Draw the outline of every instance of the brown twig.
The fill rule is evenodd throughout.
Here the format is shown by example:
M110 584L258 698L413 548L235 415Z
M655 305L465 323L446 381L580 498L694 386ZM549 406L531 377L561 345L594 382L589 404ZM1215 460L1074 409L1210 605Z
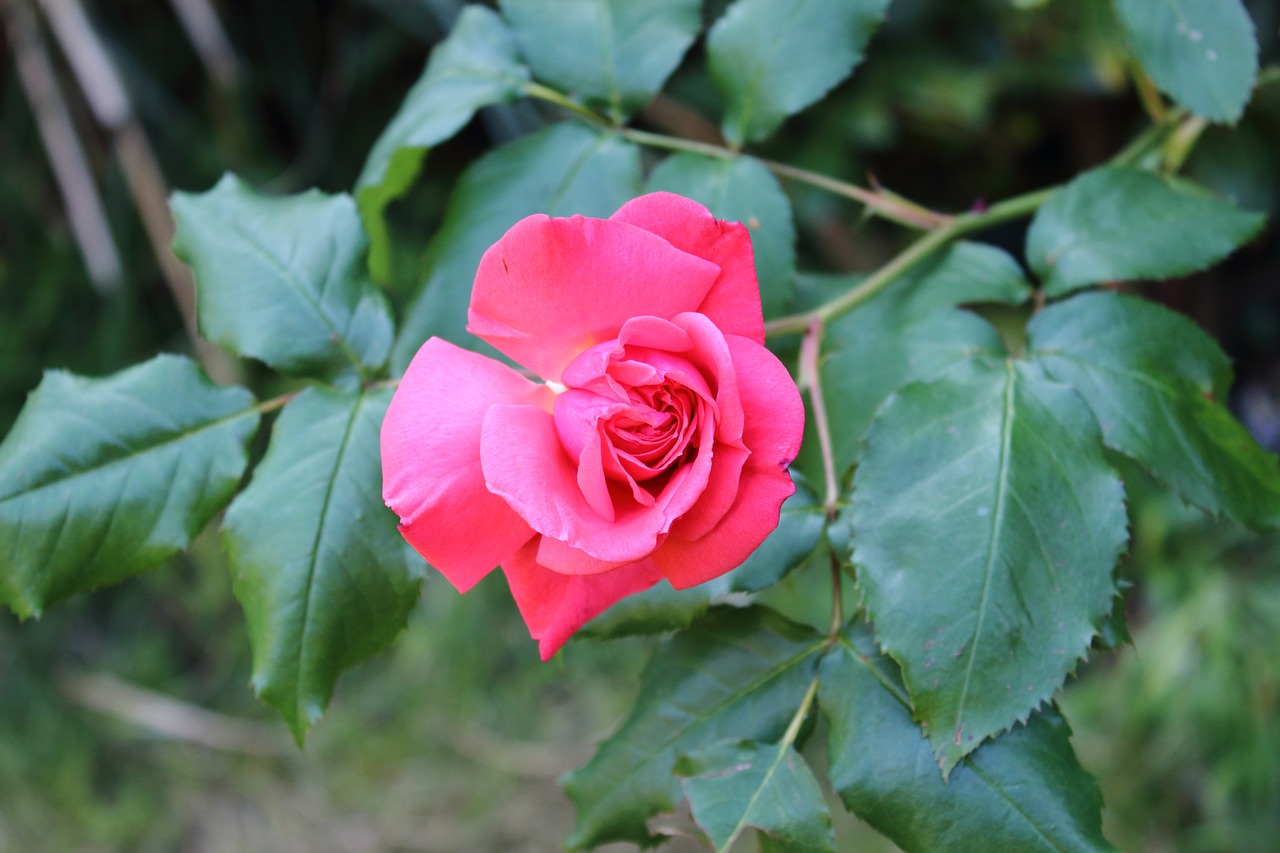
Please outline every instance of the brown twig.
M97 120L111 135L112 149L120 165L147 235L153 254L203 366L215 381L228 382L237 379L237 371L231 359L200 336L197 323L195 282L191 271L169 251L176 230L168 205L168 187L145 132L132 107L131 100L105 48L89 21L79 0L41 0L41 6Z
M73 236L79 248L91 280L100 293L118 291L122 272L121 260L109 227L103 204L43 40L36 17L25 0L0 0L0 12L14 56L19 78L34 113L39 134L49 159Z

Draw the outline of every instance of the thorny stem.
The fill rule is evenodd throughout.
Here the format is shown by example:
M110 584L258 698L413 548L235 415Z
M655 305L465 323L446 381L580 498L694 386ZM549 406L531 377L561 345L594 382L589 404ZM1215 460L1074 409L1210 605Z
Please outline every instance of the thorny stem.
M614 123L602 115L556 90L532 81L524 83L524 93L530 97L546 101L564 109L595 124L610 128L615 127Z
M833 520L838 509L839 489L835 468L833 446L820 376L819 362L824 324L820 317L814 317L801 343L800 358L800 370L801 384L808 390L818 437L824 475L824 508L828 521Z
M873 190L787 164L761 159L761 163L776 175L798 181L859 202L881 217L913 229L928 230L941 227L951 221L951 217L931 210L894 194L881 190ZM729 160L742 156L740 151L718 145L621 126L602 115L556 90L530 81L524 85L524 94L558 106L599 126L612 129L625 139L648 147L699 154L710 158Z
M830 551L832 591L832 602L831 625L828 638L831 643L835 641L843 624L843 608L842 587L843 575L841 561L834 551Z
M984 211L958 215L948 224L927 233L855 287L811 311L780 317L765 324L766 334L806 332L815 318L827 322L864 303L947 244L969 233L1028 215L1038 209L1059 188L1052 187L1012 198L994 205Z

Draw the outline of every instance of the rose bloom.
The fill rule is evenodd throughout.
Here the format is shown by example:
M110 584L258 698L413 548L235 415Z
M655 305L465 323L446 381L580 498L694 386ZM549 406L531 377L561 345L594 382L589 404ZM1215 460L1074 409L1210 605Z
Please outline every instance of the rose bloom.
M462 593L499 564L544 661L550 658L578 628L614 603L665 578L679 590L725 574L743 562L778 523L780 506L795 489L786 467L797 454L803 430L803 409L796 386L784 366L765 348L761 306L749 235L744 225L716 220L703 206L675 194L656 193L634 199L608 218L530 216L514 226L481 258L472 294L467 329L540 378L541 383L500 362L433 337L420 348L396 390L381 431L384 496L408 542Z

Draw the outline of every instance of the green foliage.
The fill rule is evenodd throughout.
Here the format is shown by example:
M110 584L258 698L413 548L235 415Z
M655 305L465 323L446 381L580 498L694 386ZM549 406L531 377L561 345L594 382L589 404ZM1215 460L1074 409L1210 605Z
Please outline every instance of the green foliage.
M1214 514L1225 514L1256 528L1274 527L1280 519L1280 468L1274 455L1262 449L1222 405L1230 379L1229 363L1214 341L1183 317L1150 302L1114 294L1085 294L1048 308L1029 325L1030 345L1050 376L1075 386L1094 412L1107 446L1130 457L1188 501Z
M885 14L890 0L736 0L710 31L707 42L708 62L712 78L726 100L726 112L721 129L733 144L757 142L770 136L786 118L815 102L850 74L863 57L863 51Z
M0 599L20 616L40 615L49 605L80 592L110 584L162 565L188 545L191 539L230 498L246 467L246 448L260 420L251 394L243 388L214 387L189 359L159 355L152 360L105 379L89 379L57 371L48 372L0 447L0 540L5 542L0 569Z
M466 311L475 270L482 253L519 219L532 214L607 216L639 192L641 178L638 148L615 137L572 124L558 124L492 151L479 160L460 177L441 228L433 238L428 253L429 273L420 295L409 305L393 350L393 366L397 374L403 371L422 342L433 334L470 349L486 345L465 332Z
M388 390L346 391L312 388L288 403L274 428L267 454L249 484L228 509L224 529L236 596L244 608L254 654L253 686L258 695L279 710L299 743L326 706L340 672L385 647L397 636L417 599L423 563L395 535L396 516L385 508L379 495L380 471L378 432L392 393Z
M691 153L669 156L652 171L647 184L647 191L668 191L678 193L702 203L718 218L745 223L751 234L764 314L766 318L781 314L790 303L795 275L795 231L790 202L774 177L759 161L747 156L730 159L715 159Z
M928 853L940 850L981 850L993 853L1029 853L1033 851L1114 851L1102 836L1100 816L1102 801L1096 784L1079 765L1070 744L1067 724L1052 706L1040 711L999 739L982 746L959 762L945 782L938 774L928 744L911 718L911 706L894 663L876 650L869 627L856 621L844 629L838 646L822 662L819 701L829 724L831 783L848 807L888 836L907 853Z
M616 839L646 845L653 841L644 821L652 815L675 808L681 788L671 773L677 759L729 737L766 742L780 738L814 674L826 639L765 609L716 609L694 627L659 646L642 679L639 698L627 722L601 746L590 763L566 777L565 789L578 806L578 823L567 845L582 850Z
M635 111L651 101L675 69L700 29L700 3L696 0L648 0L643 4L625 0L501 0L502 11L516 32L522 50L539 79L579 97L589 103L606 107L616 118Z
M856 461L862 450L862 439L877 409L893 391L912 382L931 379L959 362L978 355L1003 353L1004 347L995 328L971 313L954 309L964 303L1002 303L1017 305L1027 300L1031 290L1014 259L996 247L960 241L914 272L907 275L859 309L836 319L825 331L826 351L820 370L830 416L840 427L832 437L836 471L843 475ZM817 446L810 427L800 462L811 477L816 476Z
M1168 0L1162 3L1143 0L1114 0L1115 9L1126 36L1143 68L1160 88L1188 109L1212 121L1235 122L1240 118L1252 92L1258 68L1258 47L1253 24L1241 0Z
M727 851L746 828L760 830L761 849L802 853L835 853L830 818L822 793L808 766L790 743L761 744L750 741L720 741L678 760L675 766L696 821L703 828L717 852Z
M925 728L944 773L988 738L1009 728L1053 695L1086 651L1111 606L1114 589L1110 574L1127 536L1121 482L1105 462L1091 414L1071 388L1048 381L1034 364L978 362L950 372L934 383L909 385L884 404L872 428L854 482L852 521L853 554L866 607L882 649L901 665L916 717Z
M480 108L517 99L529 77L528 69L519 62L514 38L500 17L484 7L471 5L464 9L448 38L434 50L422 76L409 91L397 113L373 145L356 184L356 199L370 242L368 266L374 278L385 282L390 276L390 239L384 217L385 206L405 193L417 177L429 149L457 133Z
M256 358L281 371L323 378L374 375L386 362L391 343L392 321L386 300L369 279L365 267L366 239L354 201L347 195L330 196L314 191L287 198L269 198L258 194L228 174L212 190L199 195L176 193L171 204L179 227L173 250L193 267L198 283L200 330L205 337L235 353Z
M1234 205L1134 168L1106 167L1083 174L1061 190L1037 213L1027 237L1027 257L1049 296L1061 296L1080 288L1111 281L1169 278L1199 271L1217 262L1258 233L1265 219L1262 215L1238 210Z

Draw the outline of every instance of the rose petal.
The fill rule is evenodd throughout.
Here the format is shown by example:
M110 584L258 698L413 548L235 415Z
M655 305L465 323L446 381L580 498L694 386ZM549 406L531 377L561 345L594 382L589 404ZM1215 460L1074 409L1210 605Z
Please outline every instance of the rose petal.
M752 465L769 469L787 468L799 452L804 429L804 408L798 388L784 365L767 349L750 340L735 336L726 336L737 379L743 414L742 442L752 453Z
M599 560L563 542L541 535L535 559L539 565L561 574L572 575L589 575L612 571L627 565L637 565L646 561L628 562L610 562Z
M548 387L530 382L508 366L432 337L417 352L391 402L381 430L384 500L401 518L400 530L413 547L463 593L535 534L505 502L486 488L480 457L481 432L485 413L495 401L549 407L554 396Z
M798 452L803 433L804 410L799 393L787 370L766 348L739 336L727 336L726 340L733 360L743 409L743 443L752 453L743 467L731 507L710 531L705 530L705 518L700 518L700 510L722 498L725 485L714 472L700 503L671 527L669 536L652 558L675 588L686 588L716 577L742 563L777 525L781 503L796 490L786 467Z
M550 570L535 562L539 543L535 540L528 543L502 565L518 608L533 638L539 641L540 656L543 661L549 660L576 630L622 598L649 588L661 579L662 575L648 560L599 574L565 575Z
M495 405L486 413L481 442L481 459L488 489L499 495L538 533L570 544L600 561L622 563L644 559L652 552L677 515L666 511L695 466L686 466L676 471L656 499L654 507L615 506L616 516L612 523L601 517L586 500L579 487L575 466L561 446L550 414L534 406Z
M720 275L703 301L694 310L707 315L725 334L738 334L763 345L764 335L761 304L749 232L742 223L718 220L701 204L672 193L651 193L628 202L612 216L610 220L630 223L662 237L679 250L708 260L720 267Z
M741 564L778 525L781 504L795 491L794 483L785 469L756 468L746 465L743 470L735 501L718 525L709 533L696 540L679 539L675 529L651 558L675 589L684 589L717 577Z
M638 316L671 317L699 306L721 273L714 263L679 250L660 237L623 222L580 217L554 218L536 214L516 224L482 256L472 293L468 329L544 379L558 381L564 368L578 355L596 343L615 339L626 320Z

